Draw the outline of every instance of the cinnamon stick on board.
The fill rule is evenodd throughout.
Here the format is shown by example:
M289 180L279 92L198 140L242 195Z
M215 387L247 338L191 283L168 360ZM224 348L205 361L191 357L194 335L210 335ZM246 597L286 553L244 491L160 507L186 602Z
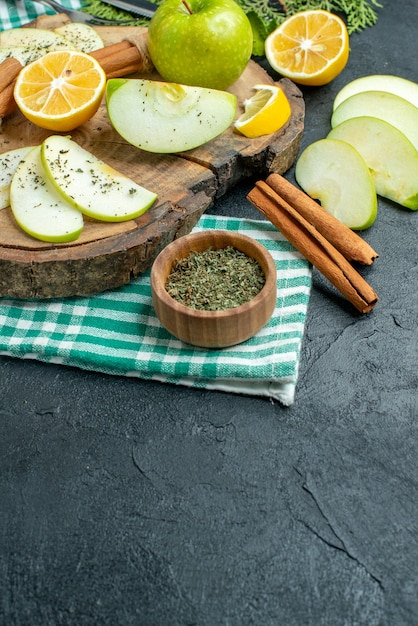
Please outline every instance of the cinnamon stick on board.
M372 247L357 234L324 209L314 200L308 195L279 174L273 173L267 177L266 182L276 193L295 209L309 222L331 243L350 261L355 261L370 266L379 255Z
M106 74L106 78L121 77L138 72L149 73L153 68L147 50L147 46L145 37L137 37L134 42L126 40L121 42L109 45L90 53L99 62ZM16 109L16 105L13 94L15 82L18 75L23 66L15 59L7 59L0 64L0 119L6 116Z
M1 93L4 89L15 81L19 73L22 68L22 64L15 58L11 57L4 60L0 65L1 69L0 76L0 91Z
M146 49L142 50L129 41L125 40L124 41L110 45L94 51L90 53L99 63L105 72L107 79L115 77L122 77L137 72L148 72L152 69Z
M0 65L0 120L5 117L14 110L15 110L16 106L13 95L15 82L17 77L23 66L17 59L11 58L6 58Z
M356 309L363 313L369 312L377 302L378 296L370 286L341 253L311 224L299 213L282 198L264 181L258 181L247 197L261 213L278 228L287 239L354 305Z

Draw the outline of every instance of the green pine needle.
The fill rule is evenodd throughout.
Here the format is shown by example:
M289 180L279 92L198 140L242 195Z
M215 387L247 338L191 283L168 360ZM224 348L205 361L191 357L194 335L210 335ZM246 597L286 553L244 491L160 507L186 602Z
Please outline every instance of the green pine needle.
M238 4L248 13L252 11L256 13L265 24L265 28L269 29L269 23L274 22L278 25L287 17L302 11L307 10L321 9L336 13L340 13L345 20L349 34L363 30L367 27L373 26L377 21L377 12L373 7L380 8L383 6L376 0L285 0L283 3L278 0L237 0Z
M316 9L321 9L336 13L341 13L345 17L349 34L362 30L375 24L377 20L377 13L373 7L380 8L383 6L376 0L325 0L321 1L307 0L288 0L285 2L286 10L286 16L293 15L298 12L305 10Z

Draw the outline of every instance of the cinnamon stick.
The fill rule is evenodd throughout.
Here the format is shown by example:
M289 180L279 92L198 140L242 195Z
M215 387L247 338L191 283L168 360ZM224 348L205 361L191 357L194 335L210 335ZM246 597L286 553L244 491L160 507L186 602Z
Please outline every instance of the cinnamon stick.
M23 66L17 59L11 57L4 60L0 65L1 69L0 76L0 93L8 86L13 83L16 79Z
M8 115L14 111L17 107L14 97L14 82L3 89L0 95L0 120Z
M138 72L149 73L153 67L148 54L147 50L145 37L135 39L135 43L126 40L121 42L109 45L99 50L90 53L100 64L105 72L107 78L122 77ZM15 59L7 59L0 64L0 119L6 116L16 109L16 104L14 100L13 93L15 83L17 76L22 68L20 62Z
M304 217L282 198L264 181L258 181L247 197L261 213L279 229L282 233L341 293L348 300L362 313L368 313L377 302L378 296L372 288L343 255L311 224Z
M149 71L148 62L144 54L134 45L128 41L124 41L90 53L99 63L105 72L107 79L115 77L120 77L139 72L144 72Z
M324 209L306 193L299 189L279 174L272 173L266 180L267 184L282 198L290 205L294 208L309 222L331 243L350 261L353 261L370 266L379 255L372 247L357 234Z
M133 46L128 40L123 40L123 41L115 43L111 45L107 45L94 51L90 52L91 57L92 56L101 64L103 59L110 57L115 57L120 51L125 51Z

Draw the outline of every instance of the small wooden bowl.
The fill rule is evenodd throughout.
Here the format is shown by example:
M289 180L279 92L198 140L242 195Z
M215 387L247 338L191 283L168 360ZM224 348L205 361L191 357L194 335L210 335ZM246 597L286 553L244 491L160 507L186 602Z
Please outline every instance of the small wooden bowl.
M237 233L219 230L211 230L183 236L172 242L158 255L151 269L151 284L153 305L160 322L169 332L182 341L196 346L210 348L220 348L235 345L248 339L260 330L271 317L276 303L277 291L277 271L273 258L265 247L250 237ZM218 311L209 311L197 310L179 303L168 294L165 285L174 263L178 260L186 257L193 251L200 252L209 248L221 249L230 246L257 260L265 275L266 281L260 292L249 301L237 307Z

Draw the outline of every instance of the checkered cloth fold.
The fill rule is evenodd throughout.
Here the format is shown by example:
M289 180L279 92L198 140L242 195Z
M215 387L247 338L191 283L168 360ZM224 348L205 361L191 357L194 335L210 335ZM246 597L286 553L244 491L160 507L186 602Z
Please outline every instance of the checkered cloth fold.
M230 348L211 350L190 346L178 340L162 327L152 306L149 270L126 286L92 296L45 300L23 300L0 298L0 354L20 358L29 358L72 366L88 370L189 386L273 398L285 405L294 403L301 345L311 284L311 267L270 222L204 215L193 230L220 229L240 232L256 239L270 251L276 263L278 280L278 294L276 307L270 320L255 336L243 343Z

